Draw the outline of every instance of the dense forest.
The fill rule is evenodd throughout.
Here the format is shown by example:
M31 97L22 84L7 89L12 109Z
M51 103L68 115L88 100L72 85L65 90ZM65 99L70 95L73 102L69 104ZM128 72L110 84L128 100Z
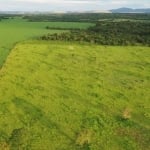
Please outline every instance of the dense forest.
M150 22L132 22L128 21L114 22L102 21L104 22L97 22L95 26L91 27L86 30L73 30L73 28L70 32L66 32L61 34L57 34L49 35L51 34L45 35L40 37L40 39L45 40L55 40L70 41L74 41L87 42L105 45L149 45L150 47ZM47 29L49 28L47 27L46 27Z
M23 16L23 18L28 20L29 21L34 21L32 22L41 21L55 21L72 22L96 22L102 20L107 20L105 19L109 20L120 19L139 20L150 20L150 14L119 14L115 13L117 14L103 13L69 13L65 14L50 14L44 15L46 14L41 15L43 14L37 15L27 15Z

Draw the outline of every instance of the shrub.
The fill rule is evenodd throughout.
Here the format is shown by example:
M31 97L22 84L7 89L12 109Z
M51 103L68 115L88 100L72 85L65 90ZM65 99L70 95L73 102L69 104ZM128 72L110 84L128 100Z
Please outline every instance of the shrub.
M126 120L131 118L131 109L127 108L125 108L122 114L123 119L125 119Z
M82 147L88 147L91 142L92 134L92 132L90 130L86 129L85 129L79 133L76 140L76 144Z

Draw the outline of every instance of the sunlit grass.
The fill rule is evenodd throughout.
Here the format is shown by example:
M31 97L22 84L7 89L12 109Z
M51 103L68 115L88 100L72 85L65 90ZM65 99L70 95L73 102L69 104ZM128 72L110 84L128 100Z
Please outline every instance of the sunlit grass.
M75 150L79 149L90 150L141 150L149 150L149 144L150 132L149 123L150 118L149 103L149 97L150 61L149 57L150 47L118 47L108 46L110 47L83 44L59 42L50 42L32 41L19 44L13 49L0 73L0 146L10 147L12 149L49 150Z
M50 34L57 33L65 32L67 31L59 30L48 30L47 31L46 26L53 27L72 28L79 28L83 29L87 28L92 25L94 24L90 23L86 23L70 22L29 22L20 18L16 17L17 18L9 19L8 19L0 21L0 68L4 62L10 51L11 47L13 47L17 42L43 35L43 34L52 33Z

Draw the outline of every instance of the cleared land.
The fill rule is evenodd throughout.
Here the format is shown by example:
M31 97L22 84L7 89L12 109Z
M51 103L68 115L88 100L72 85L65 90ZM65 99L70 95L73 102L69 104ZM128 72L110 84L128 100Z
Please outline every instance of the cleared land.
M102 46L60 42L48 42L32 41L17 44L9 56L0 73L0 150L4 147L13 150L21 149L38 150L79 150L131 150L149 150L150 130L150 108L149 104L150 74L150 47L124 47Z
M46 26L60 28L58 27L67 28L78 28L83 29L87 28L92 25L94 24L90 23L86 23L70 22L29 22L24 19L18 18L20 17L14 17L16 18L1 20L0 23L0 68L4 62L6 58L9 53L10 49L16 44L14 43L21 41L38 36L49 33L56 33L65 32L67 31L59 30L48 30L45 28Z

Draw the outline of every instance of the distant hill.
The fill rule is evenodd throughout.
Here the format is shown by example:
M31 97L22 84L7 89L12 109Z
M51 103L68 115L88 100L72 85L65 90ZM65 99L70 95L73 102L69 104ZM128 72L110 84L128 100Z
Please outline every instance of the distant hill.
M110 10L112 13L150 13L150 8L144 9L135 9L123 7L123 8L114 9Z
M53 14L53 13L55 14L60 13L64 14L65 13L149 13L150 15L150 8L142 9L143 8L139 9L135 9L123 7L121 8L109 10L98 10L82 11L1 11L0 9L0 14Z

